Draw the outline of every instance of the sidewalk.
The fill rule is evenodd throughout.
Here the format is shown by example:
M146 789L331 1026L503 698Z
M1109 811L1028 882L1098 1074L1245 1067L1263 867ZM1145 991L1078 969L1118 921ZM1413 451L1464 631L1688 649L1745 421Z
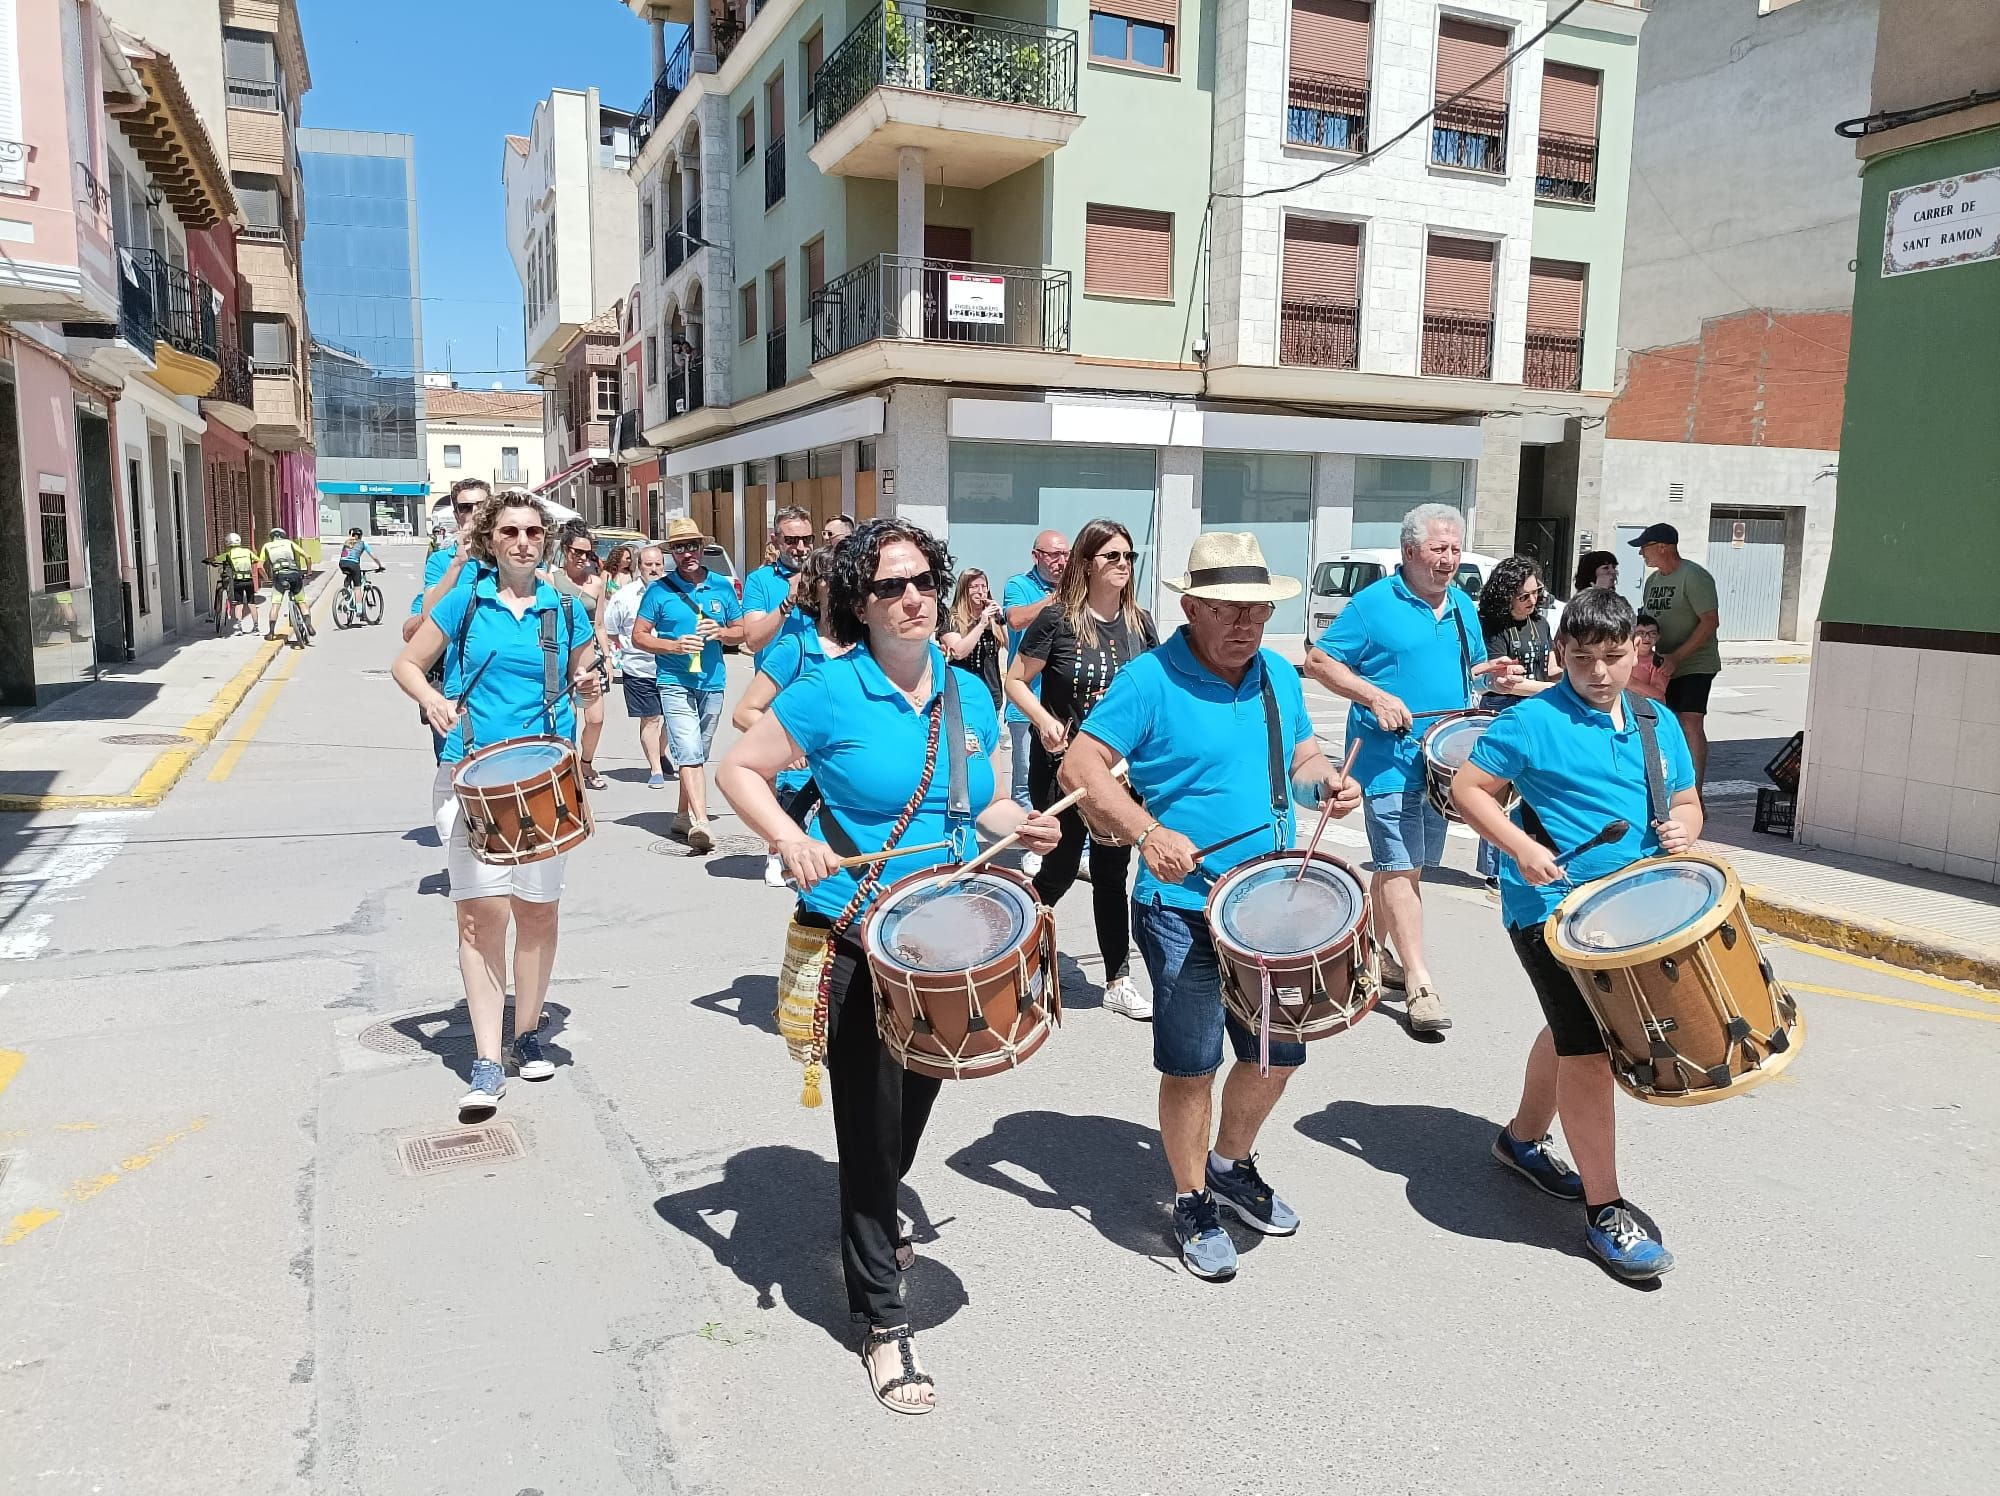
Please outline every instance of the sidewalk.
M1733 665L1762 664L1810 664L1813 647L1811 641L1765 640L1761 641L1725 641L1718 645L1725 669Z
M285 634L270 642L259 634L216 638L206 633L172 642L135 661L107 668L98 680L41 709L12 718L0 730L0 812L135 808L155 806L222 728L281 651L289 647ZM309 578L304 599L310 612L327 592L335 573L328 569Z

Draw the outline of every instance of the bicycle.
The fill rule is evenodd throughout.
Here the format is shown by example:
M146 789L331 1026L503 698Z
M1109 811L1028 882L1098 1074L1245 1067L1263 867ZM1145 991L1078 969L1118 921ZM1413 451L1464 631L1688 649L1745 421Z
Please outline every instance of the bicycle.
M290 626L291 640L294 647L307 647L313 642L313 632L301 591L286 591L286 615Z
M233 601L231 575L222 564L212 560L204 563L218 572L212 600L215 637L226 637L240 627Z
M333 604L333 616L337 628L349 628L361 623L380 624L384 615L384 598L379 588L371 581L363 581L358 588L352 579L343 579Z

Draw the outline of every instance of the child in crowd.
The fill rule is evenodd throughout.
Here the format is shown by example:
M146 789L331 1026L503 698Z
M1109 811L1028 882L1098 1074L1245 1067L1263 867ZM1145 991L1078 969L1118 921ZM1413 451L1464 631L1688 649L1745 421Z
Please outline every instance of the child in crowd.
M1662 701L1672 667L1661 660L1657 653L1659 626L1656 618L1641 612L1637 617L1633 640L1636 657L1628 688L1655 701Z

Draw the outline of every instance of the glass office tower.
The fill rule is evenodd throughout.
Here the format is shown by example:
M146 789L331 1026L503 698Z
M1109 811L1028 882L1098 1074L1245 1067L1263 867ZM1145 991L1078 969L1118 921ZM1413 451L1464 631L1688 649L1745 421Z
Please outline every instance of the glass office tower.
M422 385L422 346L413 138L404 134L306 128L297 135L307 222L303 271L309 325L322 533L340 533L357 524L369 535L422 527L427 482Z

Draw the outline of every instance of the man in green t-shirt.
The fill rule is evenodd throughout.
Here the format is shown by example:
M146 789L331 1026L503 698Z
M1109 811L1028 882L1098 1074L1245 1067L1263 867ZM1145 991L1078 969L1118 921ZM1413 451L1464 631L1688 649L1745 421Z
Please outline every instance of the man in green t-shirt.
M1718 596L1714 577L1703 567L1680 557L1676 527L1660 522L1647 527L1631 544L1639 549L1646 572L1642 586L1643 611L1659 622L1659 658L1670 673L1665 689L1664 703L1675 712L1689 746L1699 787L1705 777L1707 750L1705 718L1711 687L1722 662L1716 638L1719 625Z

